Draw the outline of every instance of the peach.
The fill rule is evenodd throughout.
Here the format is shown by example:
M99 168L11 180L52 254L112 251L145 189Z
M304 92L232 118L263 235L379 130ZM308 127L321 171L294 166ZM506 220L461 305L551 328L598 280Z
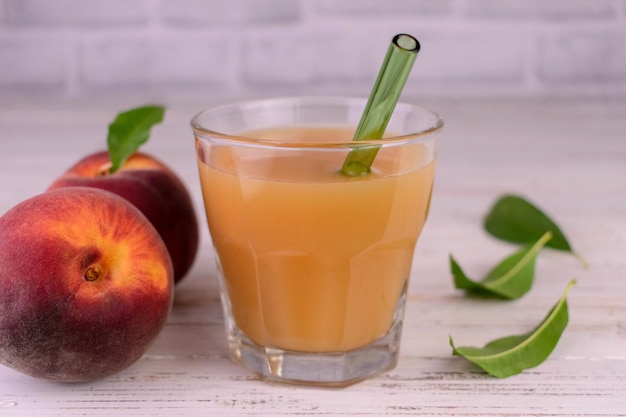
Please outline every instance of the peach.
M47 190L73 186L84 186L98 188L116 193L136 206L156 228L166 245L172 260L175 276L175 283L179 282L187 273L192 265L198 249L199 239L198 223L191 198L184 184L172 170L154 157L138 152L134 153L119 170L112 174L107 173L110 163L108 152L102 151L88 156L79 161L51 185Z
M108 376L129 366L142 356L163 328L172 306L173 290L173 270L168 252L158 232L138 209L122 198L110 192L86 187L72 187L52 191L30 198L6 212L0 219L0 363L32 376L61 381L88 381Z

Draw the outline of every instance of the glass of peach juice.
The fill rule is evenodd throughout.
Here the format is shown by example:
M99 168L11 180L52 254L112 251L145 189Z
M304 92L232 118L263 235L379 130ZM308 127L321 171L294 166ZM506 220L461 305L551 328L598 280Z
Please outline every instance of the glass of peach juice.
M367 100L338 97L301 97L250 101L220 106L197 114L192 120L199 173L209 229L215 251L230 357L267 381L325 387L344 387L394 368L397 363L407 289L416 242L427 217L433 185L438 140L443 126L442 118L427 109L402 102L397 105L387 127L388 134L383 140L351 141ZM350 152L372 152L376 153L371 169L366 175L351 176L343 173L342 164Z

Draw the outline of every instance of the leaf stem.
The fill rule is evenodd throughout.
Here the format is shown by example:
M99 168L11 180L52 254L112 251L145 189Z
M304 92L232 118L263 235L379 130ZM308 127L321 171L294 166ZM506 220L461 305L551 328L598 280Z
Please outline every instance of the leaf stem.
M495 358L505 356L510 350L518 350L530 344L544 329L550 325L554 317L559 313L561 306L567 302L567 297L572 288L576 283L576 279L571 279L567 285L561 297L540 324L525 336L529 336L513 348L488 356L491 358ZM484 355L483 359L487 357Z
M576 252L572 252L573 256L580 262L584 269L589 269L589 264L587 261L580 253Z
M519 272L526 264L530 258L535 257L539 251L552 237L552 233L549 231L543 235L515 265L505 274L498 278L485 283L485 287L496 287L503 282L507 281L513 276Z

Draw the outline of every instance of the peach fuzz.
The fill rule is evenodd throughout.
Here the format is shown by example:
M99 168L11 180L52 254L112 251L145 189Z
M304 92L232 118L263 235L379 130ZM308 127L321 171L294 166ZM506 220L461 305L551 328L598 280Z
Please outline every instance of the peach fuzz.
M122 198L110 192L87 187L71 187L43 193L19 204L0 217L0 363L32 376L61 381L88 381L108 376L128 367L142 356L163 328L172 306L173 290L173 269L166 247L156 230L139 210Z

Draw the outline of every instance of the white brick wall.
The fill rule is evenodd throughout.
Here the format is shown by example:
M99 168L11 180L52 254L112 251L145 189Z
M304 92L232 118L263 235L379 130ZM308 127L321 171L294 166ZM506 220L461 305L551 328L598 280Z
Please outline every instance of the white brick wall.
M67 96L123 91L154 93L161 91L212 92L220 95L298 93L367 94L392 35L402 31L418 36L423 46L406 88L407 94L435 96L517 96L626 97L626 0L0 0L0 93L42 91Z

